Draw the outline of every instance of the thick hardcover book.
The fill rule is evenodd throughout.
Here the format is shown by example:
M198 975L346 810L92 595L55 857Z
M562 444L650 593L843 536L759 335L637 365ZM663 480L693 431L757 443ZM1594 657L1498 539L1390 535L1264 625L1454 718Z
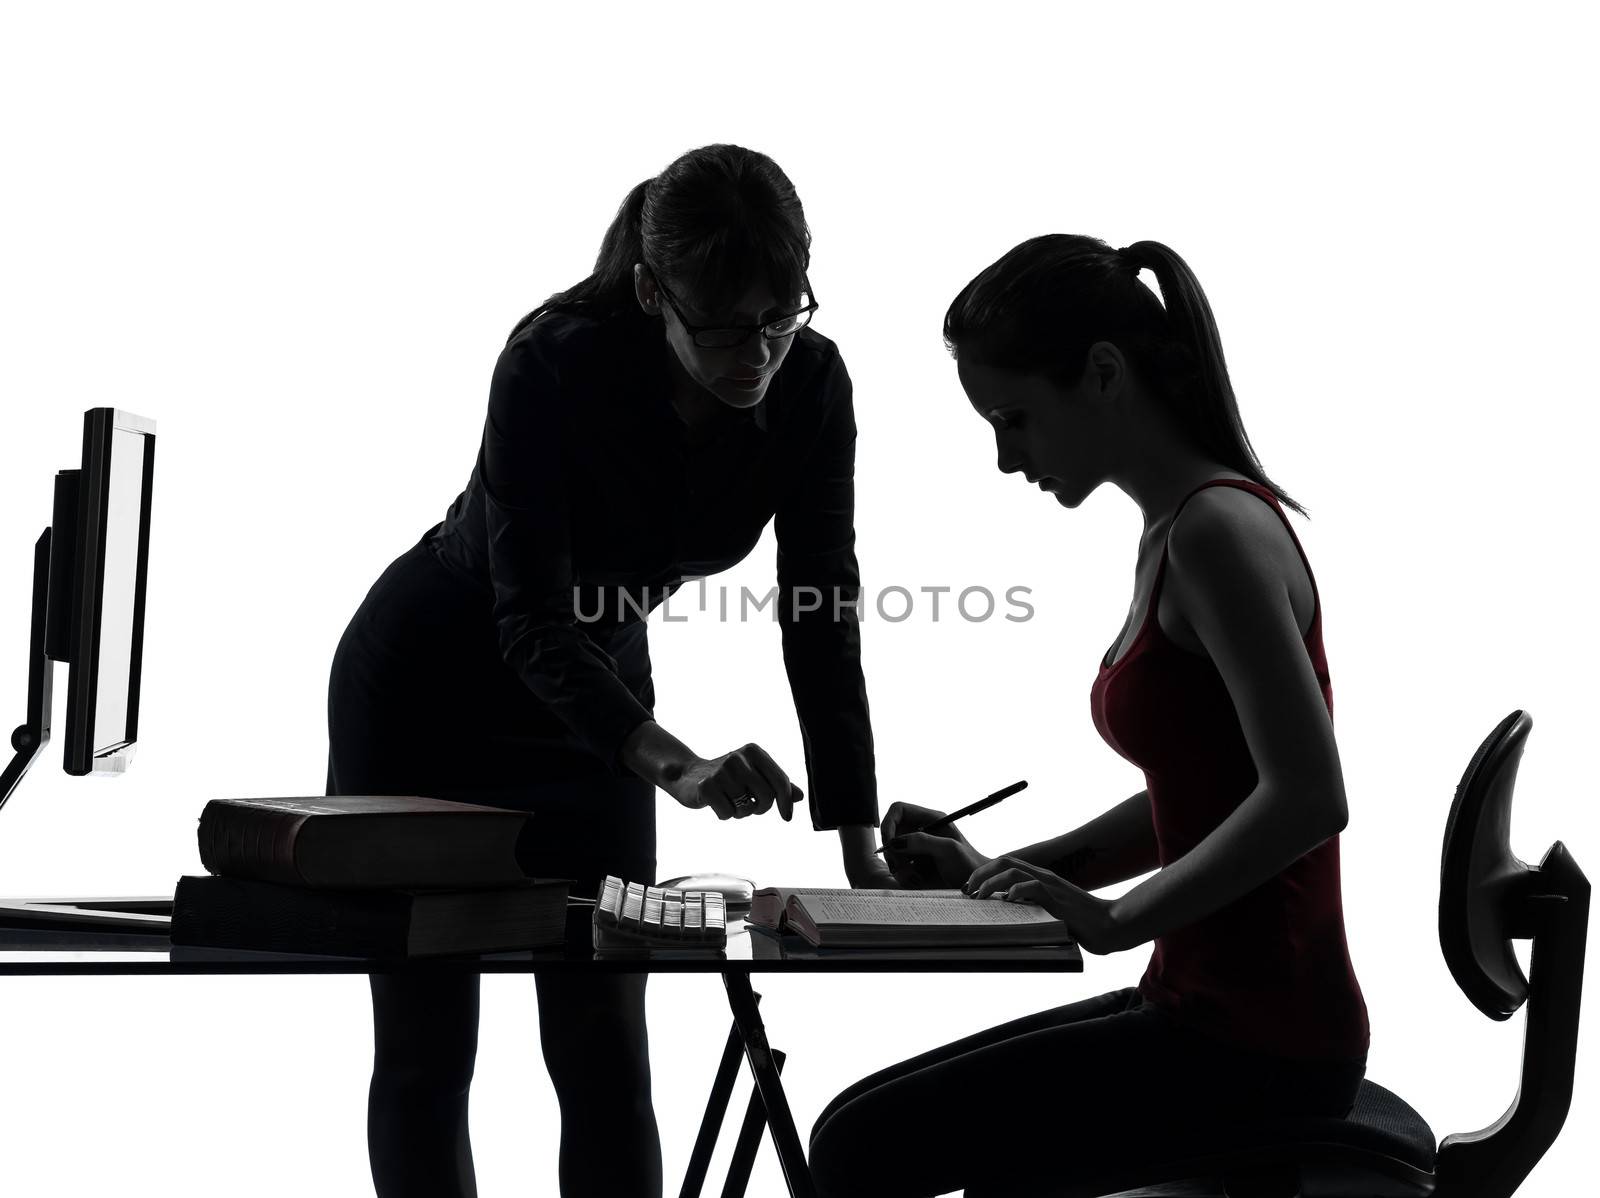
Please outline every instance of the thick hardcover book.
M505 885L526 879L515 849L532 816L526 812L419 797L385 796L332 796L309 798L233 798L209 800L200 816L198 834L201 865L213 874L315 888L466 888Z
M1036 904L972 898L956 890L830 889L766 888L755 891L749 922L754 926L798 934L815 947L968 947L1072 944L1075 940L1066 925Z
M409 957L522 950L564 943L568 881L531 879L501 887L449 890L402 889L386 891L313 889L240 878L186 875L179 880L174 897L171 934L173 944L360 957Z

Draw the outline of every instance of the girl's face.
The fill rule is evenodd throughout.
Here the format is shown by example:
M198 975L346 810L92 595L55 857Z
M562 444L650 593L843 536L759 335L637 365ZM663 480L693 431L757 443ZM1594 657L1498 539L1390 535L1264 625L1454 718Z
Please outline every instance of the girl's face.
M771 339L753 328L740 344L727 348L698 346L684 320L700 329L748 326L774 321L803 307L807 301L798 296L779 299L765 282L753 285L731 310L712 311L701 308L693 296L669 282L664 293L649 276L636 272L636 288L645 311L658 311L664 318L667 342L691 381L733 408L749 408L759 404L794 340L794 335Z
M1090 369L1075 387L1065 388L1043 377L958 360L958 375L971 405L994 428L998 469L1005 473L1022 473L1029 482L1054 495L1063 506L1077 507L1104 480L1102 408L1090 391L1100 392L1099 380Z

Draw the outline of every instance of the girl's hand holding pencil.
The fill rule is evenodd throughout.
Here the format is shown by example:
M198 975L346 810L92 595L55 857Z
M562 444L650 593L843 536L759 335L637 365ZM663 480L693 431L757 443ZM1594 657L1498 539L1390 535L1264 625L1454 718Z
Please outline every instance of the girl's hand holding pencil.
M880 850L901 887L911 889L962 887L975 869L991 859L978 852L954 825L955 821L988 808L1027 787L1027 781L1018 781L948 815L933 809L900 802L893 803L881 822L883 846Z
M977 867L990 860L969 843L957 825L950 824L932 832L920 830L944 816L942 811L897 801L889 807L881 823L884 857L898 884L904 889L952 889L961 887Z

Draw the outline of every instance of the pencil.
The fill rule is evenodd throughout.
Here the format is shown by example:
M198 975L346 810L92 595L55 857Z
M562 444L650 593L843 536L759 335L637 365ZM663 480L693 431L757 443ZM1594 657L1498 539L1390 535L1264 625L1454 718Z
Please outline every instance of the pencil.
M932 832L948 827L956 820L983 810L1026 788L1028 784L1027 780L1022 780L1001 789L967 806L933 821L921 828L906 830L911 831ZM883 853L885 849L881 846L874 851L875 855Z

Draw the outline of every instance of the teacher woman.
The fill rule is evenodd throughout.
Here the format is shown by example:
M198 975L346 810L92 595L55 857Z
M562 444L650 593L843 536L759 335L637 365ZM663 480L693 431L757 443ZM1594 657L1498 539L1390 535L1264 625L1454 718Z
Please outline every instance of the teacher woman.
M593 895L603 875L655 880L655 790L726 820L791 809L804 796L774 759L755 743L703 757L656 722L645 616L683 584L740 563L773 521L778 545L776 619L803 740L813 828L837 830L852 886L893 884L873 852L877 812L873 744L860 658L853 514L854 423L850 380L835 344L807 327L816 307L807 278L810 236L793 184L770 158L732 144L693 149L630 192L605 236L593 275L541 305L515 326L494 370L480 451L465 489L436 526L384 570L353 617L334 655L329 692L329 794L417 794L534 812L522 857L529 874L575 878L574 894ZM476 1048L479 976L371 975L376 1052L369 1099L368 1146L378 1197L475 1195L466 1110ZM651 1102L643 975L536 977L543 1054L561 1106L560 1193L621 1198L661 1194L660 1146Z

